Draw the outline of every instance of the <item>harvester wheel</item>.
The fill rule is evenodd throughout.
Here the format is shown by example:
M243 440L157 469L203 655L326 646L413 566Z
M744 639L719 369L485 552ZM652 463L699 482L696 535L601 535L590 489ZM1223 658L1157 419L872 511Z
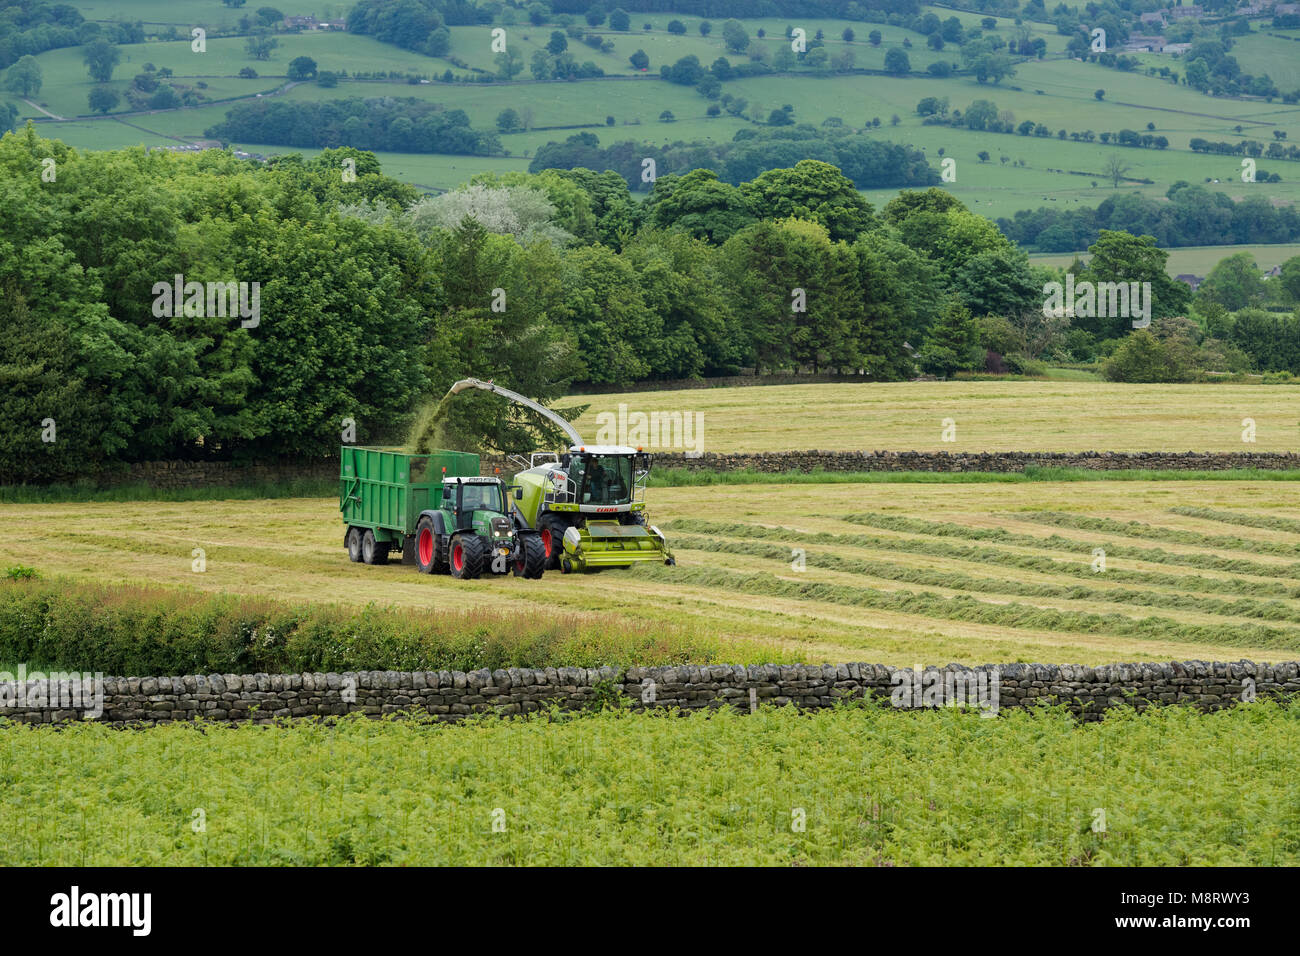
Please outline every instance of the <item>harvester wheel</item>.
M432 574L438 572L438 550L437 546L438 536L431 518L426 516L421 518L417 526L415 537L415 556L418 569L421 573Z
M544 515L539 522L539 534L546 556L545 568L550 571L560 567L560 559L563 554L563 536L568 527L562 518L554 515Z
M375 538L373 530L367 528L361 537L361 553L362 559L366 564L377 565L387 564L389 555L387 543L378 542Z
M451 540L450 567L452 576L459 579L470 579L477 578L483 569L484 549L482 540L476 533L456 534Z
M355 526L350 526L345 537L347 550L349 558L352 562L360 562L362 559L361 540L361 529Z
M528 579L540 579L543 575L546 563L546 552L540 536L529 534L521 536L520 543L520 555L515 561L513 569L515 576L521 576Z

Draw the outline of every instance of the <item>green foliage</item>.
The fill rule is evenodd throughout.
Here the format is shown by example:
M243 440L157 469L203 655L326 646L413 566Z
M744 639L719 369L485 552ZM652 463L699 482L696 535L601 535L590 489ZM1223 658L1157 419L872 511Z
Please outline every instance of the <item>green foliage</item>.
M110 88L103 86L95 86L88 95L88 105L91 110L103 114L115 108L121 100L118 93Z
M96 39L84 47L83 58L90 76L96 83L106 83L111 80L113 71L121 58L121 54L117 46L103 39Z
M137 735L86 722L59 729L6 726L0 737L0 765L10 768L16 800L0 819L0 836L15 866L186 865L767 865L1294 866L1300 821L1295 802L1297 707L1264 702L1207 715L1178 707L1111 711L1100 721L1079 724L1060 708L1009 712L992 721L948 708L913 714L862 706L807 712L764 706L754 715L723 710L683 715L545 712L532 718L479 720L446 727L413 720L304 722L289 726L167 725ZM498 793L509 793L503 832L493 832L490 810ZM193 806L204 806L210 825L197 835L184 825ZM1095 807L1108 807L1106 833L1091 830ZM791 832L794 807L806 809L806 832ZM412 823L426 818L442 821L437 829ZM689 833L691 839L664 840L664 833Z
M741 192L756 215L764 219L800 218L819 223L827 229L832 240L852 240L874 224L874 214L871 206L857 191L852 181L830 164L810 159L798 161L792 168L768 170L741 186Z
M7 70L4 76L4 84L6 89L21 96L26 97L38 94L43 82L43 73L40 66L35 57L29 54L23 56Z
M463 110L444 110L437 104L413 98L390 97L381 101L353 98L315 102L287 102L268 99L238 104L227 112L225 120L207 129L205 135L228 141L249 141L300 147L334 146L339 143L360 149L490 155L503 152L494 133L473 130Z
M1132 332L1103 364L1103 374L1108 381L1121 382L1173 382L1190 381L1195 376L1185 351L1173 343L1161 340L1145 329Z
M682 176L670 174L657 178L653 188L643 207L649 225L660 228L677 227L696 237L720 244L754 221L755 217L742 190L718 180L717 175L710 170L694 170Z
M371 605L361 609L324 605L297 607L273 601L134 587L99 587L11 571L0 582L0 661L43 661L64 669L142 676L184 674L327 671L371 669L473 670L478 668L663 664L733 660L735 652L714 639L673 627L542 612L536 614L394 610ZM772 649L759 648L751 652L767 659Z
M926 372L948 378L958 371L974 369L982 363L983 355L978 343L979 330L966 307L957 303L949 303L944 308L928 332L918 357L919 364Z

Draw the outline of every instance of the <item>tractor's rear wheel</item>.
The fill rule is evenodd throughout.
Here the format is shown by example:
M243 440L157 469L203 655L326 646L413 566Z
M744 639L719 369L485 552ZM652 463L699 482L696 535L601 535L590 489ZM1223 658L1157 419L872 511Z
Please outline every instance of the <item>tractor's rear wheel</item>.
M546 564L546 552L539 535L528 534L521 536L518 556L514 563L514 574L529 579L542 578Z
M387 564L389 555L387 542L377 542L372 529L366 529L361 537L361 553L362 559L366 564L377 565Z
M560 559L563 553L563 536L568 527L564 520L554 515L544 515L539 522L539 535L546 556L545 569L554 570L560 566Z
M438 536L432 520L427 516L420 519L416 529L415 556L418 568L421 573L432 574L438 572Z
M362 560L361 537L361 529L355 526L350 526L346 534L345 539L349 559L353 562L359 562Z
M483 567L484 549L482 539L475 533L456 534L451 540L450 553L450 568L452 576L459 579L473 579L479 576Z

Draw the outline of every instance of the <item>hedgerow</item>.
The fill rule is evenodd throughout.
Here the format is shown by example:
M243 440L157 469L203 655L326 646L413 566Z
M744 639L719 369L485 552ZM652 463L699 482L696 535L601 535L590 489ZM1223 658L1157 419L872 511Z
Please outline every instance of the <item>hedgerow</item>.
M387 669L468 671L480 668L657 664L717 661L748 663L791 658L758 642L737 646L669 624L650 624L609 616L546 612L502 613L480 610L461 612L326 605L297 606L269 600L128 586L108 587L54 579L47 581L0 581L0 661L126 676Z

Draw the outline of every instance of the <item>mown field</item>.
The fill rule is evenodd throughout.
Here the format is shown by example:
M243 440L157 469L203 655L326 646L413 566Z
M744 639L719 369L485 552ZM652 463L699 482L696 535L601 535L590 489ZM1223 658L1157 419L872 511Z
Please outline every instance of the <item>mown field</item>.
M574 396L557 403L558 408L589 406L575 424L587 440L596 440L603 412L617 415L620 404L630 413L700 413L700 450L707 452L750 452L795 449L849 450L868 449L921 450L975 453L989 451L1294 451L1300 448L1300 418L1296 404L1300 389L1289 385L1220 384L1154 385L1059 381L848 383L679 390ZM1255 422L1255 442L1243 442L1244 418ZM944 422L950 418L956 425L955 441L944 441ZM661 435L660 444L665 451L673 448Z
M599 715L557 721L490 719L453 727L349 720L338 726L158 728L139 734L83 724L59 732L0 726L0 865L809 865L1293 865L1300 861L1300 708L1263 703L1207 716L1173 708L1080 725L1064 714L1009 714L993 721L949 711L908 714L854 708L800 716L789 710L687 717Z
M1264 270L1280 265L1287 260L1300 254L1300 243L1282 243L1232 246L1221 245L1209 246L1177 247L1166 250L1169 254L1165 270L1172 275L1188 273L1204 277L1224 258L1246 251L1253 256L1257 266ZM1029 257L1033 264L1069 267L1077 254L1033 254ZM1085 263L1091 258L1085 254L1078 258Z
M1291 482L1239 481L1143 481L767 484L652 489L652 519L667 533L680 564L575 577L549 573L539 582L499 579L464 582L420 575L410 566L371 567L347 562L334 501L328 499L3 505L0 512L10 530L0 543L0 567L22 564L76 581L126 582L317 604L392 607L437 615L479 611L521 614L521 631L534 627L538 616L592 625L581 653L589 663L627 663L628 646L623 631L686 633L713 658L745 663L779 658L815 662L861 660L896 664L1025 661L1100 663L1120 660L1227 659L1286 660L1300 653L1300 518ZM86 659L42 663L101 670ZM193 571L194 548L204 550L205 571Z

